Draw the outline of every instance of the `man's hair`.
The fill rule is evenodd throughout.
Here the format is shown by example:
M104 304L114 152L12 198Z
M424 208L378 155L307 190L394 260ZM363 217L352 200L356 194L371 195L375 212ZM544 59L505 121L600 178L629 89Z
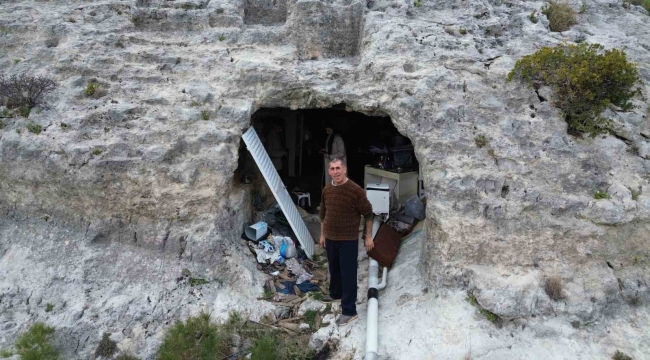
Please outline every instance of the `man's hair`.
M347 165L343 158L337 157L335 157L330 160L330 164L334 162L342 162L340 163L344 166L348 166Z

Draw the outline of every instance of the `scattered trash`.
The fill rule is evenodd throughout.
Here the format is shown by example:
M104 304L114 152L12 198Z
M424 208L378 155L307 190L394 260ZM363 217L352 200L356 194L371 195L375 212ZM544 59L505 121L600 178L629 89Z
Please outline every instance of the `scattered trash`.
M313 261L307 258L299 243L286 234L293 236L290 231L284 232L281 221L272 228L266 222L266 230L263 225L246 227L247 233L242 236L251 251L255 256L258 263L257 269L267 274L267 280L264 285L264 295L257 300L266 300L277 306L272 316L274 319L271 325L281 327L291 334L297 334L303 331L316 330L321 326L323 314L319 313L307 327L299 325L305 322L305 316L298 313L302 303L307 300L318 301L321 294L329 294L327 279L328 275L327 263ZM262 231L266 231L263 237L258 237Z
M417 195L414 196L408 199L405 204L405 215L421 220L425 218L425 210L424 205Z
M246 226L245 232L245 236L252 241L257 241L264 237L268 232L268 225L264 222L259 222L254 224L247 227Z
M292 258L296 256L296 248L294 244L292 239L288 237L273 236L273 241L277 249L279 249L279 253L282 258L278 261L281 263L286 259Z
M266 264L268 262L273 263L277 261L281 258L280 253L276 250L274 246L270 244L268 240L264 240L259 242L258 247L254 249L258 263L262 264ZM283 260L279 261L282 262Z
M299 277L301 275L307 273L307 271L300 264L296 259L289 259L286 263L287 269L297 276Z
M314 284L309 281L304 282L299 284L293 281L283 281L275 284L276 292L278 293L295 295L296 293L297 295L296 288L302 293L321 291L321 288Z
M303 282L311 280L312 276L311 274L305 273L299 276L296 282L296 284L302 284Z

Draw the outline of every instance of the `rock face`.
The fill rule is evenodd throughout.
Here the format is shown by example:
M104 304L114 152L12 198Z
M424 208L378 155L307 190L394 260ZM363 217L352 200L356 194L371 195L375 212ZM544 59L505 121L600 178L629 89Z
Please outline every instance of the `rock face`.
M70 239L91 254L105 247L149 252L154 257L176 257L233 273L222 252L230 249L251 214L251 188L236 182L241 135L256 110L263 107L325 108L344 103L347 109L373 115L389 115L399 131L413 141L424 176L427 198L426 238L420 256L421 268L432 289L466 288L474 292L480 305L507 319L556 311L587 324L619 307L650 302L650 180L648 105L650 94L650 16L639 6L624 7L618 0L589 1L576 26L564 33L549 33L547 19L538 12L544 2L482 1L411 1L299 0L150 1L89 3L8 1L0 8L0 67L8 74L27 71L52 77L59 85L42 108L33 110L29 118L4 119L0 135L0 205L5 226L26 227L35 237L31 251ZM628 58L639 65L642 93L631 112L606 111L615 124L615 133L594 138L569 136L563 118L551 104L553 93L503 81L518 59L542 47L564 42L598 42L608 48L625 46ZM3 232L0 241L3 272L13 255L31 235ZM565 285L566 299L555 303L542 290L545 277L558 275ZM66 231L71 235L42 236L43 227L32 225L36 220ZM98 81L104 92L90 98L83 93L90 81ZM41 135L26 131L27 122L43 126ZM480 149L473 140L483 134L489 143ZM596 190L610 194L610 199L594 200ZM26 292L11 292L19 303L27 298ZM528 16L536 10L540 20L534 24ZM17 286L18 278L8 281L7 287Z

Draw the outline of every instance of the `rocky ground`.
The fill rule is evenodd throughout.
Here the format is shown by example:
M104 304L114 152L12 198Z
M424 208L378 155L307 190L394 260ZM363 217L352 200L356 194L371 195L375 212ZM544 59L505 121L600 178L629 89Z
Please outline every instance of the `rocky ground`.
M586 326L575 325L560 313L501 322L496 324L490 321L469 301L467 292L455 290L440 294L430 290L422 276L417 259L424 240L422 233L415 233L405 239L395 263L389 273L387 288L379 293L379 347L380 359L541 359L609 359L618 350L631 356L635 359L650 359L650 312L647 307L634 307L621 311L610 317L604 317ZM360 247L359 300L358 304L359 320L349 326L338 328L334 325L323 328L312 337L312 345L318 345L323 339L338 340L339 346L334 359L362 359L365 352L366 307L365 300L368 258Z

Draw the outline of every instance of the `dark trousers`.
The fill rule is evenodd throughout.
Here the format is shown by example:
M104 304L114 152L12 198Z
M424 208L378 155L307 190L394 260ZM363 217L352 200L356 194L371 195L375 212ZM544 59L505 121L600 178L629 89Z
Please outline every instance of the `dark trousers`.
M342 315L354 316L357 315L356 309L357 289L357 274L358 240L326 240L326 249L329 267L330 277L330 287L329 285L330 296L334 299L341 299Z

